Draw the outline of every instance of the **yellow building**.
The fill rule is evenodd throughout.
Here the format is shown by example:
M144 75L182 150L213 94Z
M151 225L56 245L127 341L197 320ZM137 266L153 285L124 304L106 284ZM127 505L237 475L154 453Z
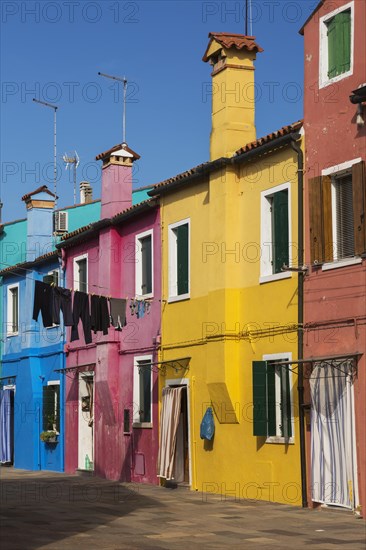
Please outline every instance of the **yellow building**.
M298 280L303 275L296 272L298 265L298 187L301 182L301 167L302 125L299 121L256 141L254 120L254 59L261 49L250 36L220 34L210 34L210 41L203 60L212 64L212 128L210 146L210 161L155 186L152 195L160 197L162 232L163 281L160 382L161 408L159 474L163 480L189 484L191 489L205 492L208 500L211 493L234 496L238 499L259 499L301 505L301 480L297 380L296 367L285 363L297 360L299 343ZM213 411L215 430L213 439L200 439L200 423L209 406Z

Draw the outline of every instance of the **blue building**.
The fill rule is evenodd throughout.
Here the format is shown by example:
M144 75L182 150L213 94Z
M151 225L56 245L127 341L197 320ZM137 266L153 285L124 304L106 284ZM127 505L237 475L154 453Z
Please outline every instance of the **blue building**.
M91 201L89 192L84 195L88 202L54 211L55 196L44 186L23 196L27 211L26 219L0 226L0 317L2 329L0 375L0 462L12 464L19 469L64 471L64 377L59 374L65 366L64 345L66 341L62 313L59 324L46 329L43 325L41 312L36 322L32 319L34 298L35 281L52 282L63 288L65 272L62 268L62 259L55 247L61 235L100 219L100 201ZM133 191L133 202L137 203L147 198L148 188ZM41 433L54 430L57 434L55 442L48 443L41 440Z

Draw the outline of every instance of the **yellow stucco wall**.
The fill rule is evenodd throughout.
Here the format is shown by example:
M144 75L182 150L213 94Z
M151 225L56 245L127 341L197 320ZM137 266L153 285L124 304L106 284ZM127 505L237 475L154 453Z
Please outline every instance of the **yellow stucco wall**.
M209 493L236 495L237 499L254 498L301 505L300 460L297 403L297 373L291 374L295 432L294 444L266 443L265 438L253 436L252 413L252 360L262 360L264 354L291 353L294 361L297 353L297 273L286 279L259 284L260 262L258 256L260 250L261 192L289 181L292 218L290 241L297 242L297 188L296 157L291 148L285 148L261 157L255 162L213 173L200 181L161 197L161 211L163 247L163 286L161 359L165 361L187 356L191 357L188 372L177 372L168 366L165 376L160 375L160 394L168 379L185 377L189 382L191 488ZM190 218L190 299L169 304L168 285L168 225L186 218ZM207 407L212 404L215 410L215 435L212 447L199 438L200 422Z

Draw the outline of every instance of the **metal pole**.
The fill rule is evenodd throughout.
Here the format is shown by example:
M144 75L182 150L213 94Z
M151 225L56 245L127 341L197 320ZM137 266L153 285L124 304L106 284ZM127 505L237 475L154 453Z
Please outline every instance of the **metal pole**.
M127 85L127 81L125 77L124 76L123 87L123 142L126 143L126 99Z
M53 109L54 111L54 192L55 196L54 205L56 209L57 201L57 143L56 139L57 133L57 112L58 106L54 105L50 103L39 100L35 98L33 98L33 102L35 102L45 106Z
M54 110L54 190L55 198L54 205L55 203L55 208L56 210L57 202L57 107L55 107Z
M248 0L245 0L245 35L248 36Z
M107 73L98 72L98 75L107 78L118 81L123 83L123 104L122 125L122 137L124 144L126 141L126 102L127 84L127 80L125 76L123 78L112 75L106 74Z

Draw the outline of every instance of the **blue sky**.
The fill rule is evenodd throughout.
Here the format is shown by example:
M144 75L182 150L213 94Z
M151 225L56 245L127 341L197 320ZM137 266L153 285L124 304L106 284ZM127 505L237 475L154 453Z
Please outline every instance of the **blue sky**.
M203 92L210 79L210 66L201 60L208 42L208 31L244 33L243 1L210 2L192 1L120 1L116 0L92 1L1 1L1 150L3 222L25 216L25 208L20 196L45 183L52 188L53 136L53 111L32 102L33 97L58 105L57 147L59 171L58 184L59 206L73 204L73 187L71 175L63 168L62 155L76 150L81 160L77 177L78 183L84 179L92 182L95 198L100 197L100 171L95 155L122 141L121 119L122 115L121 96L116 83L98 76L98 71L127 77L129 82L127 110L127 141L129 146L141 155L134 174L134 187L153 184L209 159L210 101ZM317 0L252 0L253 33L264 51L256 57L256 121L258 137L301 118L303 113L303 39L297 32L316 4Z

